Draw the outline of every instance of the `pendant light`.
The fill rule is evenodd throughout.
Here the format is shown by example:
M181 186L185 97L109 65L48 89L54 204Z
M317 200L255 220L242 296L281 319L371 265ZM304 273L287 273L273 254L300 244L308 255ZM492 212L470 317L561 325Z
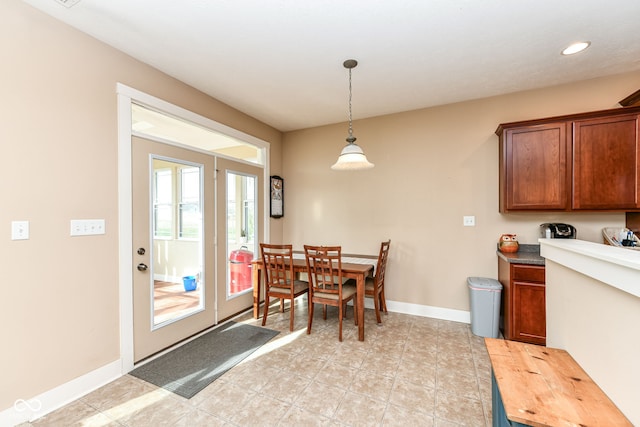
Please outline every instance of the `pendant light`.
M344 62L343 66L349 70L349 101L348 105L349 109L349 120L348 137L346 138L347 144L343 149L336 163L330 168L334 170L360 170L373 168L374 164L370 163L367 159L362 149L355 143L356 139L353 135L352 124L352 88L351 79L352 69L358 65L356 60L351 59Z

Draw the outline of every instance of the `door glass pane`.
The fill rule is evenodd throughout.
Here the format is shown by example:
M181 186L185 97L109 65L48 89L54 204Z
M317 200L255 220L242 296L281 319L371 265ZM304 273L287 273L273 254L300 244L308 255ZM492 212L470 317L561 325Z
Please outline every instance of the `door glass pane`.
M252 287L252 273L251 262L257 255L257 229L256 224L257 210L257 177L228 171L226 176L227 188L227 242L226 246L228 251L227 296L232 297L244 293L249 292Z
M201 226L200 201L200 189L199 185L200 179L200 169L193 167L186 167L179 170L180 181L179 206L180 215L179 220L180 227L179 232L179 237L184 238L199 238Z
M172 216L171 207L173 190L172 189L172 174L171 169L160 168L154 171L154 195L153 204L154 226L153 228L155 237L162 237L169 238L172 233Z
M204 285L202 232L203 228L202 201L202 165L195 165L167 159L153 158L153 174L152 178L153 212L152 218L153 240L152 251L153 297L153 325L159 325L173 321L203 309L203 293Z

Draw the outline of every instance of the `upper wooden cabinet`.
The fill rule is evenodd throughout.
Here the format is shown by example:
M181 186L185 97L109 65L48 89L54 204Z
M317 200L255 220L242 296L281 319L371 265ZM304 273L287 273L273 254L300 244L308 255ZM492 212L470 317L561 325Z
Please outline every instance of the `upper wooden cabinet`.
M640 158L638 138L640 131L640 107L629 107L617 109L520 122L501 124L496 131L500 141L500 207L500 212L521 211L622 210L640 210Z
M553 123L507 129L502 136L504 140L500 143L500 205L501 211L517 210L566 210L569 206L569 191L570 169L568 165L568 158L570 154L567 138L567 124L563 122Z
M638 174L640 167L638 152L638 114L633 114L597 119L574 121L573 128L573 209L635 209L639 207L639 183Z

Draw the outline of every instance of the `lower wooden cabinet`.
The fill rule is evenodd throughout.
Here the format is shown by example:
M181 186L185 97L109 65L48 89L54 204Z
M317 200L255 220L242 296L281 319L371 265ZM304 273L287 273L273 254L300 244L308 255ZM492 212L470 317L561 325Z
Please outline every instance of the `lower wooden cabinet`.
M545 297L545 266L535 265L510 263L499 257L498 272L499 280L503 286L501 307L502 323L502 331L505 339L519 341L534 344L546 345L546 320Z

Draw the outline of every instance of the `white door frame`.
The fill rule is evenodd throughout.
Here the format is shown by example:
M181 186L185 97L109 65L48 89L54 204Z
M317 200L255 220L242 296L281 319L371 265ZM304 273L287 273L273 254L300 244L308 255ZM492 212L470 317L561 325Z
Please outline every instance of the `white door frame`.
M265 241L269 241L268 186L269 180L270 148L269 143L217 122L117 82L118 156L118 231L119 270L120 346L121 374L129 373L134 367L133 306L133 281L132 204L132 176L131 171L132 163L131 148L132 126L132 112L131 105L133 101L170 114L174 116L249 143L263 150L265 164L263 169L264 173L264 203L263 224Z

